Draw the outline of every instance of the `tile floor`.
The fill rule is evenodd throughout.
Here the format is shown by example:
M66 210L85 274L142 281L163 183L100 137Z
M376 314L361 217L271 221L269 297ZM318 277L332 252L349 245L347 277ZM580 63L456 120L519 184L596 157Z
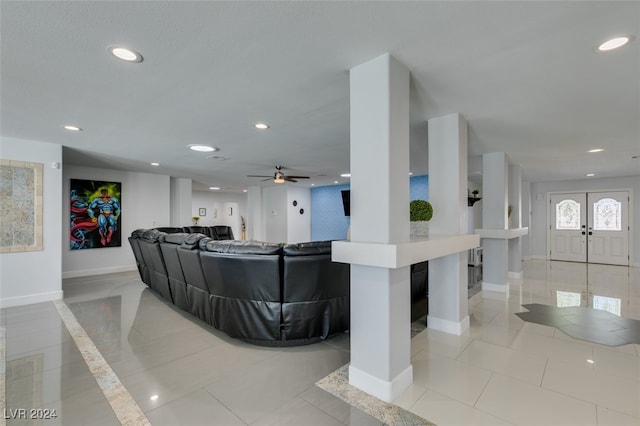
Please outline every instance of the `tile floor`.
M464 336L453 336L427 329L412 338L413 385L393 403L438 425L640 425L640 345L630 344L612 347L575 339L552 327L523 321L515 313L526 312L522 304L575 305L604 308L628 318L640 319L640 269L633 268L540 261L526 261L522 280L513 280L509 298L481 291L471 297L469 307L471 329ZM384 423L314 385L349 361L349 334L343 334L318 344L293 348L263 348L236 341L170 307L147 289L134 272L64 280L65 302L110 368L152 425L380 425ZM0 386L6 382L6 404L0 424L120 425L119 421L88 365L53 302L0 310ZM10 418L16 408L56 410L57 418L49 420Z

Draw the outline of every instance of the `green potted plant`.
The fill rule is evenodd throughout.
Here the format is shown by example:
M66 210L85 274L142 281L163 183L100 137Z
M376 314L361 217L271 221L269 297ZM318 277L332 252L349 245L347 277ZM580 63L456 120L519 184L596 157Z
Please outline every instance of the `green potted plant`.
M414 200L410 202L410 232L411 236L428 236L429 232L429 226L428 222L432 219L433 213L433 207L427 200Z
M200 219L200 217L198 216L194 216L192 217L193 225L198 225L198 223Z

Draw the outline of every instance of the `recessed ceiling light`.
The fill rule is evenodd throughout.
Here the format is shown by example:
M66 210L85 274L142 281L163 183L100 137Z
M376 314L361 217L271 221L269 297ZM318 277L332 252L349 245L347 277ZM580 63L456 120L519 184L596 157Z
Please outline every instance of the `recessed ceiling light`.
M82 131L82 128L79 127L74 125L63 125L64 129L71 131Z
M213 147L206 145L194 144L188 145L188 147L192 150L200 152L212 152L220 150L218 149L220 148Z
M142 62L143 58L141 54L137 52L127 48L120 46L108 46L108 51L117 58L124 61L132 63L137 63Z
M592 177L596 175L593 173L589 173L585 175L588 177Z
M247 189L243 189L243 192L246 193L249 191Z
M338 181L334 181L334 184L338 184L339 182Z
M209 187L210 190L220 190L220 187Z
M315 183L311 183L311 186L315 186Z
M154 167L160 166L160 163L155 162L151 162L150 165L152 166L156 166Z
M632 36L622 36L618 37L612 38L602 43L597 47L597 51L601 52L605 52L613 50L621 47L627 44L632 40Z
M339 176L343 177L351 177L351 174L349 173L344 173Z
M256 128L261 130L268 129L270 126L264 123L257 123L253 126Z
M155 401L159 399L159 395L155 394L154 396L153 394L150 398L150 400Z
M591 153L596 153L604 151L604 149L600 148L597 148L589 150L586 152Z
M413 174L413 172L409 172L409 176L412 176Z

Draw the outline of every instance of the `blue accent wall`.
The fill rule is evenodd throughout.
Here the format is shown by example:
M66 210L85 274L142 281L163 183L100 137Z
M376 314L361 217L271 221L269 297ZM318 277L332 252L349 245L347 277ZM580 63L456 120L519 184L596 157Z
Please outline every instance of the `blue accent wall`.
M342 240L346 239L348 228L350 224L350 217L345 217L342 202L341 190L349 190L350 184L311 188L311 238L313 241L334 240Z
M410 177L410 201L417 200L417 199L424 200L429 200L429 194L428 175L423 175L419 176L414 176Z
M311 188L311 238L313 241L334 240L341 240L346 239L348 227L350 226L350 217L345 217L342 202L341 191L351 189L349 184ZM429 196L428 181L428 175L410 177L410 200L421 199L428 200Z

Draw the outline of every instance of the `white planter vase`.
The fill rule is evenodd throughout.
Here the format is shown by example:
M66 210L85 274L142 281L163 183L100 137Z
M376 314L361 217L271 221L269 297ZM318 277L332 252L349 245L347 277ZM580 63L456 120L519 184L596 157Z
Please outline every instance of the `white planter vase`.
M411 221L410 224L410 235L413 237L429 237L429 221Z

